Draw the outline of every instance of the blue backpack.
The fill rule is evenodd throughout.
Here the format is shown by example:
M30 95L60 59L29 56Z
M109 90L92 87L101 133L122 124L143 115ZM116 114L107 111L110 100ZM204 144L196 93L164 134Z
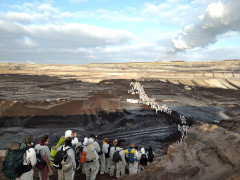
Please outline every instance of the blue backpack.
M128 151L128 159L129 163L134 163L135 160L134 155L131 151L132 151L132 148L129 148ZM134 152L135 152L135 151L134 150Z

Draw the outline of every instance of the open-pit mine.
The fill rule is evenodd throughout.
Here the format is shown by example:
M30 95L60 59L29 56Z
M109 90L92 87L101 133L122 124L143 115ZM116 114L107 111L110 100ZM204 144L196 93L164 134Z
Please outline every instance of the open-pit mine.
M240 179L240 68L240 60L229 60L225 61L197 62L169 62L96 64L74 65L30 64L0 63L0 147L2 154L6 146L10 141L20 141L23 136L28 133L33 134L35 141L38 142L40 137L49 133L50 140L49 145L55 145L67 129L71 129L77 132L80 141L91 133L97 134L99 138L109 137L112 141L114 138L125 139L128 146L132 142L139 146L147 148L151 145L157 155L157 159L143 171L133 176L126 175L121 179L144 179L148 180L165 179L205 179L222 179L235 180ZM144 88L146 94L160 104L171 107L172 113L157 112L148 105L143 103L129 103L128 99L139 100L139 95L129 92L131 82L139 82ZM188 133L181 143L176 143L181 136L177 126L180 122L180 115L184 115L190 128ZM0 174L0 179L4 178Z

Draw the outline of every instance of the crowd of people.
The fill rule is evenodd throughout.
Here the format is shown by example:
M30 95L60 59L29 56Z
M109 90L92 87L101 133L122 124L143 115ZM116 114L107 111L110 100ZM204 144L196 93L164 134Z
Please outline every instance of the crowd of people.
M182 142L184 138L187 134L189 130L189 126L187 125L187 121L185 117L186 116L180 115L181 124L178 124L178 130L181 134L181 136L179 140L178 139L177 143L182 143Z
M96 135L93 134L84 138L83 142L78 142L77 133L67 129L64 136L62 136L56 146L49 148L48 144L49 140L48 135L44 135L39 143L35 145L33 143L33 135L27 135L22 139L22 143L13 142L8 144L5 159L3 166L3 172L7 178L21 180L33 180L33 176L34 172L33 167L38 170L40 180L48 180L49 176L53 175L53 168L57 168L58 180L74 180L76 170L86 175L86 180L92 180L96 179L97 174L108 174L113 177L119 177L125 175L126 169L130 175L141 171L150 163L154 161L154 153L151 147L145 150L145 148L136 146L132 142L126 149L126 141L122 139L115 139L110 143L108 138L103 138L102 140L98 140Z
M129 92L127 93L135 94L139 94L140 101L138 102L140 103L148 105L152 108L151 109L155 110L156 113L161 112L168 113L166 114L171 115L172 113L172 111L170 107L169 108L166 104L160 105L158 102L157 103L155 98L151 98L145 93L144 86L142 85L138 82L131 82L130 85L131 89L127 91ZM184 138L187 134L189 130L189 126L187 124L187 120L184 115L180 115L180 120L181 124L178 124L178 130L181 134L180 139L176 142L181 144Z
M169 108L166 104L160 105L158 102L157 103L155 98L150 98L145 92L143 85L142 85L138 82L132 82L130 83L131 89L127 91L129 92L127 93L138 94L139 94L140 101L139 101L140 103L148 105L158 113L158 111L166 113L170 115L171 115L172 111L170 107Z

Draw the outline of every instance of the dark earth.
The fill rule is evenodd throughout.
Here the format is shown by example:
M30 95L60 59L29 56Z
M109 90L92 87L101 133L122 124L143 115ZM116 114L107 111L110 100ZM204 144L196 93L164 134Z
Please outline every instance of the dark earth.
M240 114L240 94L239 90L234 90L214 88L192 87L188 87L181 84L177 85L166 81L139 81L144 87L146 93L160 104L165 104L172 108L173 112L171 116L167 114L159 112L156 114L149 106L141 104L133 104L127 103L127 99L139 99L137 94L128 94L131 80L120 79L110 80L105 80L98 83L92 83L84 82L74 79L62 79L55 77L31 75L15 75L1 74L0 80L0 149L5 149L6 145L11 141L20 141L25 134L33 134L36 143L39 141L40 137L46 134L50 135L50 141L49 146L55 145L68 128L77 132L80 142L85 137L92 133L98 134L99 139L107 137L113 140L114 138L125 139L127 147L132 142L139 146L147 148L151 145L155 152L159 155L165 154L169 144L177 141L180 135L177 130L177 126L180 122L179 117L180 114L187 117L187 123L191 125L198 121L213 124L217 124L221 121L224 126L224 121L239 118ZM108 179L110 176L100 176L96 179ZM79 173L76 173L76 180L84 176ZM52 179L56 179L56 172L55 175ZM0 179L4 178L1 173Z

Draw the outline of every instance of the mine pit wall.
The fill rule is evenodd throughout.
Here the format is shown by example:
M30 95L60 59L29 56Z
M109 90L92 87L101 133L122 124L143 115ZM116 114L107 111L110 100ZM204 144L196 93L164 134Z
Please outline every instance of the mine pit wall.
M148 80L167 80L176 84L181 84L189 86L210 87L229 89L240 89L240 60L231 60L227 61L196 62L166 62L138 63L115 63L95 64L73 65L34 64L26 64L4 63L0 63L0 74L16 74L41 75L56 76L67 79L72 78L87 82L99 82L108 79L125 79Z

